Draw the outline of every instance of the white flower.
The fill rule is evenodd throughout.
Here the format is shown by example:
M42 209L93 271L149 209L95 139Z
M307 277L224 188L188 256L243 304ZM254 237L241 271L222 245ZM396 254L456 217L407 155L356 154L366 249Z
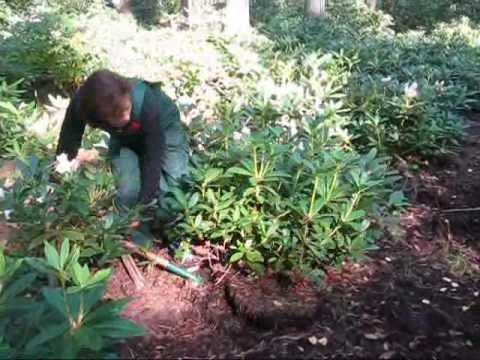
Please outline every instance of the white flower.
M233 139L236 141L241 141L243 137L241 133L236 131L236 132L233 133Z
M305 148L304 144L305 143L301 142L299 143L294 147L297 149L301 151L303 151Z
M241 133L245 136L249 136L251 133L250 127L249 129L247 126L244 126L241 131Z
M4 216L7 221L11 219L11 213L14 211L10 209L6 209L5 211L4 209Z
M291 136L295 136L297 134L298 130L297 125L295 119L290 119L290 117L286 114L282 116L278 124L288 129L290 133Z
M45 198L43 197L45 196L41 196L37 198L36 197L36 202L41 204L44 203Z
M293 120L291 120L290 125L290 132L291 136L295 136L298 132L298 129L295 121Z
M49 119L48 115L44 115L28 126L28 130L38 135L42 135L46 133L48 130L48 123Z
M404 90L405 96L409 98L413 98L418 96L418 86L417 82L413 82L412 84L408 83L405 85Z
M5 189L9 189L10 188L15 184L15 180L11 178L7 178L7 179L4 184Z
M185 95L178 98L178 100L179 104L185 106L189 106L193 104L193 101L191 97Z
M1 189L0 187L0 201L4 200L5 198L5 192L2 187Z
M388 76L383 78L380 80L383 82L388 82L392 80L391 76Z
M77 170L78 170L79 166L80 165L78 160L76 159L69 161L68 158L67 154L63 153L56 157L56 160L55 171L61 174L73 172Z
M285 114L281 116L279 124L286 127L289 127L290 121L289 115Z

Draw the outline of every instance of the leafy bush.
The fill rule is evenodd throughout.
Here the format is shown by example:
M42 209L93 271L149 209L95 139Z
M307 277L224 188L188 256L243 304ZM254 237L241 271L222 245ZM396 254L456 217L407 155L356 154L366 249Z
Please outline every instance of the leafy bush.
M77 246L71 247L67 239L62 244L59 252L54 246L46 242L44 248L44 258L29 257L18 259L5 256L1 248L0 253L0 358L98 358L111 357L115 352L113 346L124 338L143 335L143 330L132 322L119 316L127 301L123 300L103 302L102 298L107 280L111 272L108 268L92 274L88 266L79 262L80 250Z
M22 101L21 97L24 92L20 88L21 80L14 83L9 83L0 77L0 151L3 157L12 156L15 151L24 146L29 138L27 130L27 124L34 119L36 115L34 103L26 103Z
M469 108L476 100L480 75L478 64L479 48L474 44L479 34L467 21L438 26L428 38L422 33L414 32L394 34L390 17L354 4L348 0L333 3L326 18L304 22L301 12L287 13L272 20L262 27L272 40L264 56L269 65L281 58L283 63L292 63L300 66L308 54L319 54L330 53L337 65L333 71L343 78L337 84L345 93L345 105L350 111L351 121L347 126L353 136L353 142L361 148L374 146L388 154L432 156L440 155L454 150L462 134L460 111ZM408 92L409 88L417 90Z
M210 92L205 84L175 89L182 98L199 97L208 102L205 107L213 106L213 118L220 120L211 124L204 124L202 116L193 118L190 126L192 133L192 146L199 150L199 154L194 156L193 180L187 189L174 191L166 202L181 215L180 222L170 230L170 236L178 240L193 241L209 241L225 246L232 262L244 261L250 268L260 272L267 268L282 271L296 269L318 275L324 265L341 262L345 257L358 257L372 247L379 231L372 224L374 218L403 204L401 192L391 196L396 178L387 168L388 160L377 156L375 149L364 155L358 154L350 147L350 136L345 128L348 123L339 86L344 80L343 68L335 58L326 54L309 54L292 63L274 55L268 70L242 59L249 58L234 45L216 37L211 39L223 56L223 74L213 85L221 98L204 96ZM176 80L182 84L188 80L184 70L181 78Z
M391 205L397 205L394 200L389 204L389 194L395 179L388 170L383 159L378 159L374 150L364 156L328 144L328 122L321 118L306 118L294 139L287 135L290 131L280 126L264 128L248 135L248 128L243 128L243 133L235 132L231 135L220 130L212 134L207 148L197 161L201 164L194 172L192 188L186 192L175 190L169 204L183 215L181 222L171 230L174 236L183 240L206 240L226 246L231 252L230 262L242 260L253 269L261 272L267 266L279 271L295 269L307 272L316 269L316 275L324 265L341 262L346 256L356 258L372 247L377 234L370 226L373 218Z
M433 29L439 22L447 22L467 15L472 21L480 21L480 3L468 0L458 0L454 2L447 0L438 0L434 1L424 0L405 0L401 1L391 0L384 0L382 4L382 10L390 14L395 19L395 28L400 31L404 31L411 29L423 28L429 30Z
M0 68L7 79L15 81L21 78L25 79L26 85L42 82L52 82L61 87L68 87L76 84L97 65L96 59L84 50L79 40L75 35L76 26L73 20L57 13L49 12L37 15L34 19L26 19L16 22L7 28L7 32L0 40Z
M10 219L20 226L15 241L16 245L24 253L32 254L36 252L45 241L54 242L66 238L81 247L81 257L95 257L98 263L102 264L114 257L124 253L118 242L130 233L129 227L136 210L121 216L112 208L112 200L114 196L114 178L105 168L101 171L93 166L83 168L76 172L60 175L53 172L48 160L43 160L33 155L21 162L17 162L20 173L18 178L13 187L6 192L5 199L1 205L3 209L11 210Z
M101 6L105 4L105 0L46 0L48 6L55 9L56 8L68 12L73 12L80 13L90 11L93 6Z
M134 15L139 22L140 23L148 26L152 25L156 25L164 15L176 14L180 12L180 8L181 8L179 0L132 0L130 4L131 10Z

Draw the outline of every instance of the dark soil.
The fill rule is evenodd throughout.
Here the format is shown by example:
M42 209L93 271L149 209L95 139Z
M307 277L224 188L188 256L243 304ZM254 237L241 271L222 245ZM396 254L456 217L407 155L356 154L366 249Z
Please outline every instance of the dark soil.
M222 266L207 256L203 260L202 273L206 280L205 285L197 286L166 272L150 267L143 269L147 286L138 292L122 265L118 266L111 280L107 294L108 298L134 297L123 315L144 325L148 332L145 337L130 340L123 346L122 355L128 358L290 358L318 358L334 359L353 358L386 359L410 358L415 359L480 359L480 257L479 248L480 208L480 128L473 117L470 135L461 153L442 164L430 164L417 174L405 174L413 205L398 219L387 219L385 225L388 231L379 244L379 250L373 253L362 263L346 263L341 272L330 270L322 287L315 287L307 282L270 276L260 279L247 277Z

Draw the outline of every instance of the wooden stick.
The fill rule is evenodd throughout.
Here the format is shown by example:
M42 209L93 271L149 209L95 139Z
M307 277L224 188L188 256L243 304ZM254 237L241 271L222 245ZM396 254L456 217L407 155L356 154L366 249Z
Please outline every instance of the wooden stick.
M437 209L435 210L444 213L452 213L471 212L480 212L480 207L475 207L473 208L464 208L446 209Z
M167 267L168 263L167 259L162 258L151 252L142 249L136 245L130 242L124 241L123 240L122 244L125 248L133 252L142 256L156 264L165 269Z
M144 286L145 284L143 276L137 266L131 255L125 255L121 257L121 260L129 276L134 283L136 288L136 290L141 290Z

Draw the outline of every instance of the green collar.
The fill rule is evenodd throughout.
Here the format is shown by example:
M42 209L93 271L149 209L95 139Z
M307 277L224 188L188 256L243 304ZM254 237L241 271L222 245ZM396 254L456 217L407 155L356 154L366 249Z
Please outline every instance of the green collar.
M132 95L132 103L133 107L132 112L135 120L140 120L140 117L142 109L146 88L146 84L143 80L137 79L132 79L130 80L133 86Z

